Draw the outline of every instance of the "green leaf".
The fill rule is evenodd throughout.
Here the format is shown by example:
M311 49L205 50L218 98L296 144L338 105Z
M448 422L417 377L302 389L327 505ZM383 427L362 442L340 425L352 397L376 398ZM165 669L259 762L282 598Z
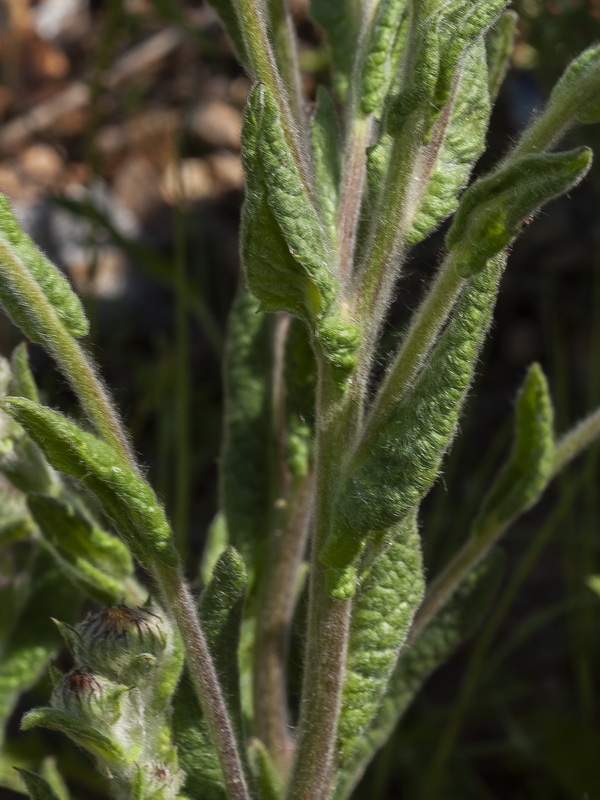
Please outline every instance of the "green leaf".
M431 131L433 124L452 97L455 82L464 58L477 41L495 21L505 6L506 0L421 0L416 6L408 37L408 55L404 73L404 82L398 94L389 101L386 122L387 131L394 136L399 136L408 117L419 107L428 124L426 131Z
M21 424L43 451L51 465L56 469L80 479L99 500L105 512L114 522L117 530L125 539L135 557L144 565L151 564L154 558L172 567L177 560L170 529L163 510L150 486L109 446L92 435L83 431L60 414L24 398L11 398L3 401L2 408Z
M99 732L95 726L67 712L47 707L30 710L25 714L21 722L21 729L26 731L36 727L42 727L61 732L68 736L77 744L88 750L97 756L110 762L129 763L139 755L137 751L131 754L132 758L112 739Z
M60 646L60 636L50 617L59 617L69 622L74 621L78 615L81 601L79 593L64 577L49 554L41 552L36 559L30 579L30 590L28 598L24 601L21 612L12 626L12 631L4 645L0 660L0 720L4 723L11 713L21 694L37 681Z
M490 324L500 275L504 264L504 257L498 257L468 284L454 311L453 316L408 395L402 398L388 424L379 431L367 457L357 465L343 483L337 506L337 521L320 555L321 560L330 567L343 568L355 559L368 539L382 537L382 546L387 546L385 532L397 526L428 492L437 478L443 457L455 436L459 415L470 386L476 361Z
M310 131L313 151L315 180L324 228L328 231L332 245L335 246L337 239L337 220L341 174L342 139L337 113L332 97L324 87L318 85L315 111L311 121Z
M572 108L572 112L578 121L585 124L594 123L600 121L600 43L596 43L584 51L571 62L553 89L548 104L548 108L565 105L570 108L576 103L576 108Z
M232 721L241 741L242 729L238 659L242 614L247 592L248 579L243 560L233 547L229 547L219 559L215 567L211 581L202 594L199 603L199 614L211 653Z
M398 51L397 42L401 35L402 24L407 20L408 8L407 0L380 0L375 11L373 23L369 31L366 47L367 51L359 92L362 111L365 115L375 112L382 107L384 99L388 91L397 63Z
M407 635L413 616L423 597L424 581L419 537L415 512L410 514L393 534L394 542L385 552L377 557L356 593L353 602L346 673L342 696L342 705L338 734L338 750L341 765L350 757L369 722L376 712Z
M583 178L591 166L592 152L589 148L583 147L574 150L555 154L537 154L520 158L475 182L464 194L452 225L446 237L447 247L455 252L458 273L464 277L470 276L482 269L490 259L510 244L519 232L523 221L535 212L546 202L568 191Z
M110 605L124 601L132 605L143 603L145 596L139 586L136 592L133 580L133 564L129 551L122 541L92 523L73 505L61 499L39 495L29 495L28 506L41 533L53 553L66 572L81 589L101 604Z
M260 739L252 738L249 742L248 747L250 764L259 795L260 800L279 800L283 799L285 786L275 767L269 754Z
M313 323L329 311L335 298L337 287L329 268L329 255L324 244L324 233L284 134L284 128L275 100L265 85L257 84L248 97L243 126L243 159L246 176L246 200L242 223L242 253L250 288L266 311L287 311ZM269 242L265 235L268 230L273 241Z
M431 173L426 192L407 238L410 245L422 240L447 217L454 212L458 204L458 195L468 182L473 167L485 149L485 141L491 108L488 93L485 50L483 42L479 41L473 47L465 59L456 93L450 101L448 122L445 129L444 138Z
M51 757L46 757L42 763L41 768L41 777L46 781L59 800L70 800L70 794L65 782L57 767L55 759Z
M476 629L496 593L503 573L504 561L500 552L494 551L470 573L446 605L437 614L416 640L403 649L389 682L380 708L342 767L333 796L334 800L346 800L360 779L366 767L379 748L388 740L397 724L430 674L445 662L462 641Z
M61 800L53 790L48 782L43 778L35 773L25 769L16 768L26 786L29 796L33 800Z
M354 56L358 42L358 34L361 23L358 4L352 0L310 0L310 15L323 31L332 54L332 67L334 83L337 96L343 100L349 88Z
M242 737L238 659L238 649L243 606L246 594L247 582L245 567L238 553L231 546L222 554L214 568L212 580L200 598L199 613L236 733L241 743ZM208 800L224 800L226 795L219 759L212 743L207 723L202 713L188 673L185 671L174 698L173 733L178 750L180 764L186 775L185 789L190 795Z
M526 379L517 399L515 415L515 437L511 454L484 499L473 528L473 535L479 535L490 525L495 529L508 523L534 505L547 485L552 471L554 450L553 409L547 382L541 367L534 363L529 369Z
M28 297L23 294L22 287L24 279L40 297L40 301L49 303L66 330L76 338L88 334L89 325L80 301L71 288L69 282L51 262L47 260L28 235L22 230L11 209L5 196L0 194L0 300L11 318L26 334L31 340L46 345L47 330L40 321L37 309L30 306Z
M496 23L488 32L486 38L487 61L488 67L488 81L490 100L495 101L509 65L509 60L513 50L518 21L518 13L509 10L504 12Z
M15 396L25 397L35 402L39 402L39 395L35 381L30 368L27 345L24 341L13 350L11 357L11 369L12 377L8 394Z
M265 311L286 311L306 321L316 342L334 370L336 382L343 386L356 361L356 354L360 341L359 329L352 321L346 318L336 303L338 285L330 267L333 260L328 248L328 236L322 226L305 183L286 140L277 105L266 86L259 84L252 91L248 99L243 124L243 159L246 177L246 198L242 213L241 252L249 287Z
M229 541L241 554L247 566L252 582L263 559L263 552L272 526L271 517L275 494L275 444L272 422L274 412L272 390L273 379L275 318L260 311L259 304L244 286L240 286L229 319L229 333L225 358L225 425L221 472L222 507Z
M450 99L457 69L469 50L497 20L507 4L507 0L451 0L443 6L440 28L440 39L442 40L439 75L435 92L434 101L435 108L441 108Z

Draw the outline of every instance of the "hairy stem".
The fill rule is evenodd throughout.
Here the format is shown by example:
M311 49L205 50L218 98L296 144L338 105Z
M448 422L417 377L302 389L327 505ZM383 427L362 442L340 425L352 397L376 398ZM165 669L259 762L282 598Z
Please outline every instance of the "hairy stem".
M295 33L293 21L288 4L285 0L268 0L269 25L274 53L281 75L282 81L286 89L292 111L297 124L302 132L304 128L304 116L302 91L300 81L300 73Z
M565 465L578 456L589 446L595 442L600 436L600 409L597 409L581 421L558 440L553 457L552 476L556 475L562 470Z
M82 407L100 435L134 470L139 470L121 422L107 394L90 361L77 341L68 332L30 273L2 247L0 252L3 262L11 265L11 278L18 287L22 298L26 298L36 317L37 328L44 333L46 348L56 360L60 369L71 385ZM188 665L202 706L213 729L214 740L219 753L231 800L250 800L241 763L229 718L203 634L200 628L193 599L180 571L156 561L153 566L160 588L177 622L188 656Z
M297 592L298 574L305 548L312 506L313 484L311 476L299 479L292 490L288 514L282 528L276 531L272 540L269 561L263 573L256 631L254 669L254 716L257 736L263 741L283 777L289 772L294 746L290 733L290 724L287 700L286 664L292 620Z
M233 0L237 12L250 60L253 77L267 86L275 98L283 121L284 133L297 167L304 180L308 196L311 196L311 182L305 156L302 147L297 125L286 88L282 80L269 37L264 9L260 0Z
M368 143L371 127L370 119L361 118L350 121L351 126L346 144L342 177L338 218L338 275L343 285L351 280L354 260L354 255L360 210L362 200L366 169L366 148Z
M332 501L335 496L339 477L338 460L345 447L351 426L342 409L336 408L337 395L328 371L328 365L321 359L319 365L319 384L317 402L317 428L315 484L316 488L314 529L312 538L307 637L296 756L287 796L288 800L328 800L335 768L335 749L345 668L351 607L351 600L340 600L331 596L327 578L327 570L319 560L319 554L332 524Z
M449 599L469 573L485 556L516 518L512 516L509 520L491 522L485 529L476 536L471 536L431 584L424 600L415 617L409 637L409 643L414 640ZM572 460L582 453L586 448L600 437L600 409L591 414L567 433L559 440L554 455L552 472L548 482L554 477Z
M353 78L346 110L346 135L338 217L338 251L339 277L343 285L351 280L353 267L359 216L362 202L366 173L366 153L372 126L372 115L365 116L361 113L359 91L368 53L369 34L373 23L377 4L372 0L365 3L361 28L362 33L359 40L353 72Z
M138 469L127 435L110 399L109 395L94 368L91 361L77 340L66 330L53 307L48 301L37 282L25 267L14 257L10 248L0 239L0 260L10 268L11 279L18 288L20 297L26 300L29 307L35 315L37 327L44 333L43 341L45 349L55 358L62 372L74 391L87 417L103 440L115 449L133 469Z
M186 661L191 678L210 729L212 740L217 750L229 800L251 800L238 747L224 698L206 640L199 623L194 600L179 569L175 569L156 562L153 567L165 601L176 621L183 638L186 655Z
M369 412L355 459L360 460L363 454L368 453L379 432L387 426L391 414L396 407L402 395L411 385L435 343L459 296L465 280L458 275L452 254L449 254L438 272L432 285L417 311L412 317L409 328L396 355L391 364Z

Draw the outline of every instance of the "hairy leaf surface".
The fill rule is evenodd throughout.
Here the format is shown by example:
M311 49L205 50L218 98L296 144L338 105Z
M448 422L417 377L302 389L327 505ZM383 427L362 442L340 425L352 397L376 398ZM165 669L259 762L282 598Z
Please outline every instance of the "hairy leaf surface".
M39 319L39 314L30 307L27 298L23 296L20 284L21 277L33 285L34 291L40 294L40 299L48 302L67 331L77 338L88 333L89 325L80 301L67 280L53 264L45 257L18 223L4 195L0 195L0 300L15 323L34 341L44 345L47 335L47 331Z
M368 536L394 528L419 503L432 486L439 472L443 456L454 438L459 415L469 388L478 356L490 324L500 275L504 262L504 257L498 257L488 264L487 268L468 284L455 309L453 316L409 394L397 408L397 413L378 434L368 456L347 479L341 490L338 508L340 524L329 538L320 556L326 565L341 568L355 560Z
M506 524L533 506L546 486L552 471L554 450L553 409L547 382L541 367L537 364L532 364L516 402L514 443L510 456L485 497L474 525L474 536L484 531L490 525L495 528Z
M150 486L109 446L91 434L85 432L60 414L24 398L11 398L3 401L2 406L27 432L43 451L51 465L56 469L80 479L99 500L106 514L110 517L140 563L148 565L153 558L172 566L177 562L170 529L163 510Z
M313 151L315 180L324 227L329 233L332 245L335 245L337 238L337 223L341 170L342 140L338 117L332 97L324 87L317 87L317 97L316 108L311 121L311 139Z
M30 578L30 590L27 599L23 601L22 610L12 627L11 633L3 645L0 661L0 720L3 726L22 693L37 681L60 646L60 636L50 617L62 618L68 623L75 620L80 608L80 594L64 576L50 554L42 552L37 557Z
M489 557L471 572L444 608L443 607L416 640L403 649L393 672L378 712L371 722L351 753L343 760L333 800L347 800L372 757L387 741L401 717L431 673L444 663L463 640L472 633L481 620L497 591L503 570L504 560L499 552L492 552Z
M270 532L275 490L275 445L273 427L273 383L275 318L260 311L258 302L244 286L240 286L229 319L229 334L225 360L225 425L221 480L222 504L229 541L241 554L253 578L262 558L263 549Z
M424 583L420 543L414 511L403 522L393 534L393 544L377 558L356 593L353 603L346 676L342 696L342 707L339 725L338 747L343 762L350 757L369 722L376 712L401 648L404 643L414 614L423 597Z
M41 533L59 563L69 577L86 593L101 604L110 605L125 602L131 605L143 604L146 594L133 580L133 564L129 551L121 540L96 526L75 506L58 498L32 494L28 496L28 506Z
M546 202L566 192L583 178L591 166L592 153L589 148L583 147L570 151L553 154L538 154L522 157L475 182L464 194L452 225L446 237L448 249L456 248L457 270L461 276L472 276L514 239L520 230L523 220L535 212Z
M360 4L355 0L310 0L310 14L323 31L330 49L332 58L332 68L335 90L340 99L344 99L348 90L354 57L358 41L358 33L360 26Z
M415 244L422 240L458 207L458 195L468 182L472 170L477 160L484 151L486 135L491 108L489 98L484 41L478 41L466 57L455 96L449 100L449 121L441 133L443 140L426 191L408 237L409 244ZM438 123L443 123L443 113Z

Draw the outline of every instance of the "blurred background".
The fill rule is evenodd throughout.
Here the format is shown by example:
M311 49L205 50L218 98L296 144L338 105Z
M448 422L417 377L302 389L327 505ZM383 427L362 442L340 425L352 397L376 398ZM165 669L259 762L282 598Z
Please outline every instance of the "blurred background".
M0 0L0 184L29 233L68 275L83 298L93 326L89 345L130 429L135 446L176 527L190 542L189 575L193 580L206 531L215 511L222 408L221 367L228 310L238 281L237 233L243 181L239 155L241 114L249 85L211 8L202 2L161 0ZM359 790L359 798L594 800L600 799L600 597L595 589L600 583L600 518L598 448L593 449L551 488L540 505L511 530L502 546L508 554L508 572L484 633L476 636L430 681L391 742L372 765ZM545 209L515 245L503 283L496 318L462 430L440 482L428 499L422 521L426 560L433 572L463 539L484 490L510 443L513 400L530 362L539 360L551 381L559 432L600 403L600 160L585 184ZM599 0L520 0L512 5L522 16L510 71L496 107L481 171L498 159L545 97L568 61L600 35ZM390 338L414 306L438 260L443 231L421 245L409 263L390 322ZM327 81L328 59L317 30L308 19L305 0L293 0L308 104L318 80ZM31 348L33 367L47 402L69 412L76 409L66 386L42 350ZM74 787L74 797L96 797L80 755L70 751L64 739L52 738ZM32 732L10 743L17 753L43 751L48 734ZM0 354L8 355L21 336L0 314ZM600 127L579 128L572 138L600 150ZM0 787L0 799L19 797Z

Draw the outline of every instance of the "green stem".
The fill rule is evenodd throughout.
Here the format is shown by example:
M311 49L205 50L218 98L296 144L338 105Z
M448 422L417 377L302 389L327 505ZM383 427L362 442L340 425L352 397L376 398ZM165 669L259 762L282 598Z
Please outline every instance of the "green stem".
M324 359L320 359L317 416L315 520L311 550L310 580L307 637L296 756L287 796L288 800L328 800L335 768L336 742L345 669L351 606L351 601L335 599L330 593L327 570L319 560L319 553L332 525L332 500L335 496L339 477L338 462L349 436L350 422L344 413L347 409L337 407L337 393Z
M365 69L365 63L369 53L368 47L377 4L373 0L364 3L363 17L359 42L353 69L353 77L346 109L346 132L338 217L338 272L342 285L351 280L353 268L359 217L362 202L366 173L366 157L372 125L372 115L364 116L360 107L362 79Z
M413 641L426 626L437 612L449 599L468 574L485 556L516 518L516 516L504 521L493 521L476 536L471 536L450 562L433 581L421 606L415 616L408 641ZM548 483L572 460L582 453L586 448L600 437L600 409L591 414L560 439L556 447L552 469Z
M434 281L416 313L412 316L409 328L376 396L365 424L359 447L354 459L359 461L363 455L369 452L380 431L386 428L390 417L404 392L410 387L436 341L450 314L465 283L456 271L454 259L451 252L438 272Z
M54 357L79 400L81 406L103 440L113 447L133 469L138 469L128 438L108 394L91 363L78 341L65 329L54 308L47 299L35 279L13 254L9 246L0 240L0 262L9 268L11 281L15 286L21 299L25 301L34 314L37 328L43 332L43 337L33 337Z
M80 345L67 331L33 277L5 245L0 240L0 261L4 268L9 267L11 282L18 292L21 301L25 300L35 317L36 333L36 341L41 341L54 358L73 389L82 407L102 438L134 469L139 472L139 468L131 450L121 422L114 409L107 393ZM169 567L157 561L152 565L164 597L176 620L187 652L188 664L200 702L213 733L229 794L230 800L249 800L249 795L240 758L228 715L205 639L199 624L192 596L178 568Z
M582 82L570 94L568 100L563 99L562 103L551 103L540 116L536 118L530 127L526 129L521 139L510 153L507 160L514 160L520 157L541 152L554 147L573 125L577 124L577 113L584 104L598 96L600 92L600 70L598 76L593 76Z
M250 60L253 77L267 86L276 100L283 123L284 133L297 167L304 181L308 195L312 196L311 183L308 169L298 133L298 127L291 108L290 99L281 77L269 37L264 9L260 0L233 0Z
M558 440L554 453L551 477L553 477L559 473L567 463L579 456L583 451L600 437L600 407L585 418Z
M269 27L275 56L280 72L283 83L286 88L292 111L295 118L302 131L305 130L302 91L300 83L300 72L293 20L286 0L268 0Z

